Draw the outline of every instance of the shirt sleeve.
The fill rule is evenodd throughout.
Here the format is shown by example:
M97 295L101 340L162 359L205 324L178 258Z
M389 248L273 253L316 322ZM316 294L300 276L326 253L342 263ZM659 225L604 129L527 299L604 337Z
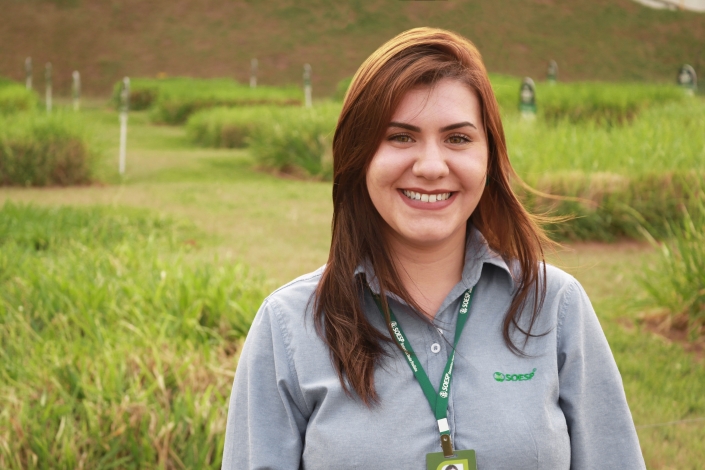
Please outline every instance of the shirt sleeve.
M626 398L620 374L604 334L587 295L580 284L573 279L572 284L567 287L559 315L557 337L559 388L559 403L565 416L571 441L571 470L577 470L601 468L646 469L636 432Z
M236 371L229 407L222 465L222 470L233 470L296 469L300 468L304 437L307 421L304 402L290 358L286 341L287 333L280 328L273 303L266 299L257 314L244 345Z

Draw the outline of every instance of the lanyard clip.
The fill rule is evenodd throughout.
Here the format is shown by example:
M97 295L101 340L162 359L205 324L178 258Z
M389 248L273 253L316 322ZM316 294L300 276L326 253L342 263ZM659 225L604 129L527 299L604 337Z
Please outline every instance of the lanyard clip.
M445 458L450 458L454 456L454 453L452 444L451 439L449 434L441 434L441 445L443 453Z

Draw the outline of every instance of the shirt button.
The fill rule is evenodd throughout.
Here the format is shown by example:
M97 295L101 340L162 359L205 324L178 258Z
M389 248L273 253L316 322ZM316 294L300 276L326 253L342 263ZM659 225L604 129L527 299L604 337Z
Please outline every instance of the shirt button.
M433 343L431 347L431 351L434 353L436 353L440 352L441 348L441 346L437 343Z

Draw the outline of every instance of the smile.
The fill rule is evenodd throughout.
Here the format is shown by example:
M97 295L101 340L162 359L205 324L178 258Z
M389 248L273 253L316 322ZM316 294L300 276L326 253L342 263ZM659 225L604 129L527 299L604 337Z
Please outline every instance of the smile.
M449 199L452 194L451 192L442 193L438 194L430 194L407 190L400 191L409 199L429 203L433 203L439 201L443 201Z

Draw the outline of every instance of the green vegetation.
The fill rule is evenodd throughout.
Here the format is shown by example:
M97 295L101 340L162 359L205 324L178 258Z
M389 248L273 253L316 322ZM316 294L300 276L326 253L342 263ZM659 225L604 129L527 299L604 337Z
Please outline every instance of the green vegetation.
M206 147L223 148L241 148L246 146L248 139L256 128L276 120L275 115L282 112L277 108L257 106L247 107L225 108L221 107L202 110L190 116L185 127L189 137L193 142Z
M527 205L536 212L550 211L557 215L577 215L569 223L548 227L558 239L613 240L620 237L641 238L640 227L646 224L659 237L667 236L667 227L673 223L681 224L684 208L691 209L703 199L703 194L690 191L703 177L702 169L705 159L705 102L701 98L650 106L639 113L630 124L610 128L593 121L574 124L567 119L548 123L540 114L534 122L521 121L517 113L507 113L504 124L512 164L522 179L541 192L578 199L556 200L534 196L523 191Z
M278 108L268 107L217 108L203 111L192 116L187 125L188 134L195 143L215 147L242 147L249 143L253 156L262 167L286 173L326 178L332 177L332 161L331 146L333 133L340 110L340 104L333 102L321 102L311 108L293 107Z
M575 125L565 120L554 123L545 122L540 115L533 123L520 120L518 113L506 116L503 120L511 161L519 175L530 183L536 183L540 177L547 173L559 171L575 171L587 173L608 172L629 176L646 173L701 168L705 159L705 109L705 100L697 98L679 102L650 107L639 114L631 124L614 128L602 126L592 121Z
M694 337L705 335L705 200L702 196L691 210L680 209L684 214L680 221L667 224L669 238L658 247L661 257L646 273L640 280L655 305L666 310L670 320L674 324L681 320L682 326L688 328ZM702 178L689 188L699 188L699 192L703 191ZM652 237L651 242L658 245Z
M7 117L0 117L0 185L44 186L51 185L71 185L88 183L91 179L96 158L96 152L89 143L85 126L79 118L66 112L55 112L50 115L39 113L20 113Z
M554 124L566 123L571 124L594 123L603 127L608 127L628 123L634 120L639 113L656 105L682 101L687 98L685 92L675 85L651 85L635 83L596 83L584 82L562 83L536 82L536 92L537 116L540 120ZM513 114L518 109L520 82L518 78L500 75L492 75L492 81L497 99L505 115Z
M613 241L623 238L643 239L643 226L650 227L653 235L661 239L669 235L671 224L681 224L688 210L696 207L705 200L704 194L692 193L691 188L705 178L705 171L665 171L628 176L612 173L587 173L577 172L551 173L541 178L535 188L542 192L537 195L522 188L517 188L526 207L534 213L548 213L552 215L571 217L569 221L556 224L549 224L546 228L555 240L580 240ZM543 196L541 193L558 196L552 197Z
M38 104L38 99L35 93L31 90L27 90L23 84L8 80L0 77L0 116L14 113L20 111L27 111L34 110Z
M353 77L352 76L344 79L338 82L335 92L332 98L337 101L343 101L349 87L352 81Z
M285 87L258 86L254 89L229 79L198 79L182 77L163 79L131 79L131 94L130 103L131 109L138 110L152 108L152 117L156 122L171 124L184 124L191 114L201 109L221 106L232 107L264 105L284 106L289 105L300 105L302 101L302 89L293 86ZM114 85L112 101L118 107L120 100L121 81Z
M0 468L173 468L219 468L233 361L239 338L243 338L264 295L263 285L239 264L189 260L195 229L140 211L115 210L107 207L46 209L25 205L5 204L0 211L0 395L4 404L0 419Z

